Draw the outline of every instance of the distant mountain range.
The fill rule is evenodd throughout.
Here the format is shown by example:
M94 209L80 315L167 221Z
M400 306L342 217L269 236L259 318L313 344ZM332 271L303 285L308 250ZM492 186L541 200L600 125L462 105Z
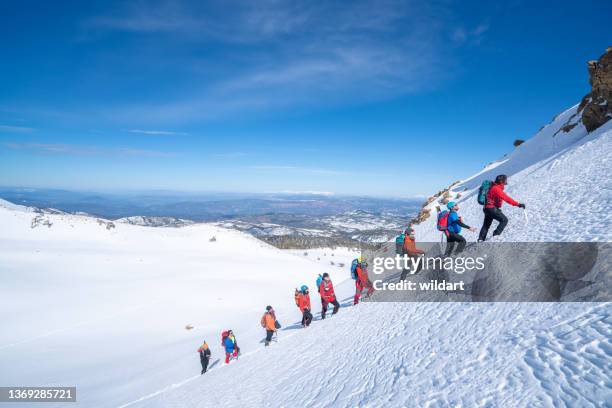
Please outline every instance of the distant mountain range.
M281 247L309 247L318 246L324 238L326 245L352 245L366 242L371 243L388 241L416 215L421 206L421 199L390 199L363 197L353 197L303 193L258 194L217 193L199 194L177 193L138 193L108 194L46 189L0 188L0 197L14 203L54 211L85 214L136 225L159 227L179 227L199 222L215 223L220 226L243 231Z

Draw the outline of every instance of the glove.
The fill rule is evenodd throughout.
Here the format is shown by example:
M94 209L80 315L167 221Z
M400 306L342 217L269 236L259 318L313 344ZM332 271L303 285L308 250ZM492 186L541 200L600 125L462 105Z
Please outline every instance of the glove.
M519 203L518 206L520 208L525 209L525 204L521 203Z

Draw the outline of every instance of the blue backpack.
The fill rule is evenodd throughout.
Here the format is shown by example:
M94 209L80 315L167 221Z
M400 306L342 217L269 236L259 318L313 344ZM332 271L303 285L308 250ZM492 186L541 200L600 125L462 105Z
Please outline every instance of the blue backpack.
M395 243L397 244L401 244L403 245L405 237L405 236L404 232L396 237Z
M356 269L359 264L359 261L356 259L355 258L352 262L351 267L351 276L353 280L356 280L357 278L357 273Z
M317 280L316 279L317 288L317 292L319 289L323 279L321 274L319 274Z
M487 200L487 196L490 189L493 183L489 180L484 180L486 181L483 181L479 189L477 197L477 200L480 205L485 205Z

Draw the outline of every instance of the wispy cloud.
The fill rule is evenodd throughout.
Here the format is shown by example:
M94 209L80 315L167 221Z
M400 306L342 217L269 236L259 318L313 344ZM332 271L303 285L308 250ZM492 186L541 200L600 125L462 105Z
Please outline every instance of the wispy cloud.
M30 127L26 127L9 125L0 125L0 131L3 132L23 133L27 133L32 132L36 129Z
M451 38L454 43L460 45L468 44L469 45L480 45L483 40L485 35L489 29L489 22L484 22L473 28L457 27L451 34Z
M148 34L140 41L155 41L156 47L167 38L173 43L179 38L190 44L204 43L215 48L219 54L215 60L194 58L189 67L201 67L201 80L195 80L198 86L159 102L142 101L114 109L106 116L126 120L136 118L154 123L214 118L241 112L257 112L313 103L318 108L333 105L368 101L392 97L433 87L451 71L442 62L448 51L448 31L445 10L437 3L423 0L405 1L358 1L346 3L299 1L283 2L263 0L255 3L245 1L236 3L231 14L224 4L169 2L135 2L106 15L96 17L85 22L84 29L103 33L120 31L129 35Z
M240 152L236 151L238 152L230 152L214 153L210 155L212 157L224 159L234 159L248 156L248 153L244 152Z
M280 34L287 34L307 23L308 8L301 2L283 2L262 0L256 3L245 1L234 1L232 13L227 13L227 5L223 3L188 3L184 1L164 1L152 2L136 1L128 3L122 8L117 9L110 13L89 18L83 22L83 28L88 31L102 31L107 30L143 34L183 35L201 40L213 38L225 42L250 42L257 41L257 37L273 37Z
M248 167L253 170L261 171L274 172L293 172L305 174L330 175L346 175L350 173L343 171L326 169L295 166L285 165L258 165Z
M131 129L127 131L131 133L142 134L152 136L186 136L190 134L185 132L180 132L161 130L149 130L135 129Z
M2 144L8 148L15 150L25 150L33 153L44 154L70 155L75 156L122 156L145 157L171 157L177 155L174 153L142 149L126 148L106 148L94 146L84 146L69 144L33 143L6 142Z

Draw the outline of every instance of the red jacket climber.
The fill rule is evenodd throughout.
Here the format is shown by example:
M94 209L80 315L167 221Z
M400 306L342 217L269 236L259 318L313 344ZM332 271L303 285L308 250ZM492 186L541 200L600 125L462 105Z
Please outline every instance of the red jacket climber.
M321 296L322 310L321 314L322 314L321 318L325 320L328 304L330 303L334 305L333 314L337 313L340 307L340 305L336 298L333 286L328 273L324 273L322 277L323 278L319 287L319 292Z
M354 298L354 305L358 304L360 299L362 290L365 288L369 289L366 296L369 298L374 291L374 289L369 279L367 272L367 267L364 261L356 267L357 278L355 283L356 285L356 292Z
M485 208L501 208L504 201L513 206L517 206L520 204L504 192L504 183L494 183L489 190L486 201Z

